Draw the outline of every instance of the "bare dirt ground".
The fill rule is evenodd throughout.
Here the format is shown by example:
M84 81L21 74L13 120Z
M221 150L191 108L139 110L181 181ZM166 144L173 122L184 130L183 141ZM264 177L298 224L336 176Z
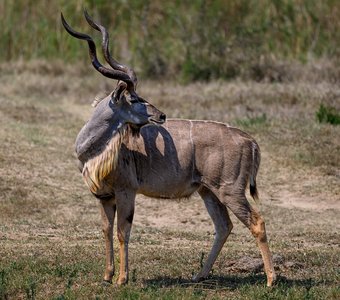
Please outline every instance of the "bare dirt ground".
M259 252L251 235L236 218L232 217L234 228L214 267L212 277L200 285L192 285L189 280L193 273L197 272L212 243L214 229L201 199L196 194L189 199L159 200L138 196L131 242L131 261L132 278L129 287L105 289L99 285L104 267L104 244L101 233L99 212L96 200L88 192L77 169L73 146L76 135L92 111L91 104L96 95L114 87L111 82L93 74L91 69L66 68L63 72L41 62L33 64L19 64L0 68L0 291L0 299L46 299L105 298L114 296L118 298L147 299L167 296L172 299L223 298L253 299L266 297L270 299L336 299L339 295L340 239L339 235L340 189L340 126L318 123L314 115L321 103L340 107L340 90L338 84L325 81L276 83L232 82L195 83L187 86L171 83L141 81L139 94L167 113L168 117L218 120L239 127L253 135L261 146L262 160L258 180L261 201L257 205L265 218L269 238L280 280L276 290L269 291L265 289L262 269L249 262L258 262Z

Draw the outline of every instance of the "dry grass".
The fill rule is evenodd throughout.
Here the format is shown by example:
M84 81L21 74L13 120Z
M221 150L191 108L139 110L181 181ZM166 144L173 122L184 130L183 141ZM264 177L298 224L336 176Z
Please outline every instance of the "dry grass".
M0 191L0 299L86 299L90 298L141 299L216 299L220 298L251 299L335 299L339 297L339 245L340 175L339 171L340 151L339 126L318 123L314 115L321 103L337 106L340 98L340 87L330 81L316 82L301 81L296 83L217 82L206 84L197 83L186 86L157 82L140 82L139 93L172 117L211 119L230 123L241 127L257 138L262 150L262 164L258 180L262 199L260 207L266 219L271 246L275 254L279 280L278 286L270 290L264 287L265 279L262 271L236 266L250 258L258 258L259 254L253 239L244 227L234 218L235 228L214 267L212 277L200 284L191 284L189 278L199 269L203 254L208 253L213 237L213 229L203 204L197 196L187 200L177 201L153 200L138 196L135 220L131 243L131 283L121 288L100 286L104 265L104 245L101 234L99 213L96 200L89 195L76 168L73 146L75 136L92 110L90 105L95 95L115 85L89 70L76 68L71 65L61 72L43 71L44 62L40 62L40 67L33 64L13 64L8 72L8 66L0 66Z

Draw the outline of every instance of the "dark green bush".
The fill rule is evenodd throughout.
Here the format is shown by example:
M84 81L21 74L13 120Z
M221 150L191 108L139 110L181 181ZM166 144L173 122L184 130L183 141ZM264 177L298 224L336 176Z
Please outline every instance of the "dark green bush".
M340 123L340 113L333 107L329 106L325 106L322 104L321 103L319 109L316 113L317 120L321 123L328 123L334 125L339 125Z

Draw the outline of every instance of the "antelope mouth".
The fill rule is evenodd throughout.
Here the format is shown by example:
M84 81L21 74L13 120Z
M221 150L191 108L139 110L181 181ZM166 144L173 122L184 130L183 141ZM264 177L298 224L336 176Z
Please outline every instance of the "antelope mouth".
M150 123L152 123L158 125L164 124L165 120L164 121L162 120L149 119Z
M160 125L164 124L165 120L165 118L163 119L159 119L149 118L149 122L153 124Z
M166 120L166 115L164 114L162 114L157 118L150 117L149 120L149 122L154 124L159 125L164 124L164 123Z

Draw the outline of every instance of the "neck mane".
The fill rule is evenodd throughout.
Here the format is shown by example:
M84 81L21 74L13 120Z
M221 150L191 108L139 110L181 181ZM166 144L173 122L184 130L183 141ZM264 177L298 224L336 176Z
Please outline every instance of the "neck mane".
M84 165L82 173L84 179L91 192L95 194L104 187L105 180L111 172L112 172L116 169L118 162L119 153L122 143L128 141L131 131L130 125L124 125L116 131L102 152L88 160Z

